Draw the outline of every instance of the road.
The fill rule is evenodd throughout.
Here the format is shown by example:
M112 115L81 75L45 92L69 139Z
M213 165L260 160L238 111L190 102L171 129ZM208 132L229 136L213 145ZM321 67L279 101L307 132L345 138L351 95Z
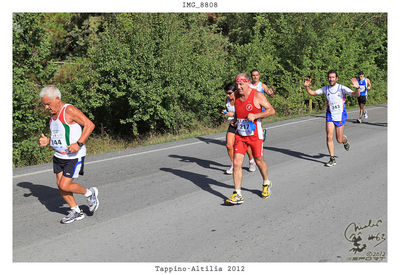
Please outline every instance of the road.
M58 223L68 209L57 190L51 164L13 169L13 262L282 262L312 262L387 261L387 105L369 107L369 120L362 124L355 123L358 110L350 110L345 130L351 145L349 153L335 141L337 166L329 168L322 165L329 160L325 140L325 120L323 114L284 121L264 125L268 130L267 140L264 144L265 159L269 166L269 176L272 182L272 193L269 199L260 199L261 179L259 172L249 173L247 156L244 163L243 186L244 205L228 206L223 202L233 191L232 177L223 173L229 166L225 145L225 133L106 154L86 157L85 175L78 180L84 187L97 186L99 190L100 207L93 216L88 215L82 220L66 225ZM78 194L77 202L87 214L86 200Z

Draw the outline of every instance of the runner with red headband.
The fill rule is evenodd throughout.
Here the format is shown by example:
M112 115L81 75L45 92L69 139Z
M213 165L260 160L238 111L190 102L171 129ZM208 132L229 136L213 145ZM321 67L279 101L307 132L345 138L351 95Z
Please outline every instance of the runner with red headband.
M263 94L259 93L257 90L250 87L250 78L245 72L237 75L235 81L237 88L235 95L235 118L231 123L236 126L236 130L234 150L235 151L233 163L234 167L233 172L233 177L235 190L230 198L225 201L230 204L242 204L244 199L241 193L242 177L243 175L242 166L248 146L251 147L256 164L260 171L263 181L263 188L261 196L264 198L270 197L270 189L271 183L268 178L268 167L263 157L263 134L261 122L262 118L270 116L275 114L275 110ZM262 108L266 109L262 113Z
M233 166L234 146L236 130L236 127L232 126L230 122L234 119L235 113L235 99L236 83L231 83L225 86L225 92L227 96L226 99L226 109L222 110L222 114L226 116L228 121L228 127L226 135L226 146L227 150L231 163L230 168L224 173L231 175L233 174ZM256 165L250 148L249 146L247 152L249 159L249 172L256 172Z

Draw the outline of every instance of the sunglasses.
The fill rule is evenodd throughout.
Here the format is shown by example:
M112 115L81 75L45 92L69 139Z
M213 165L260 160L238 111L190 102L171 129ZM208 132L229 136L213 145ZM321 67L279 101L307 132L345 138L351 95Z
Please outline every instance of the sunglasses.
M227 95L230 95L236 92L234 91L230 91L232 92L226 92Z

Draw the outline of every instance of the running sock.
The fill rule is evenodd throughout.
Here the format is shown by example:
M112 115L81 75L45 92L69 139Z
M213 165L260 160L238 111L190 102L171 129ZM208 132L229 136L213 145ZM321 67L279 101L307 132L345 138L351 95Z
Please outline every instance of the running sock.
M75 206L70 208L72 209L72 210L78 213L80 213L80 209L78 205Z
M265 180L264 179L263 185L270 185L271 183L269 179Z
M240 196L241 196L241 189L235 189L236 193Z
M90 189L85 189L87 190L85 194L83 195L86 197L88 197L92 195L92 191L88 190Z
M255 163L254 158L250 160L249 163L254 163L254 161Z

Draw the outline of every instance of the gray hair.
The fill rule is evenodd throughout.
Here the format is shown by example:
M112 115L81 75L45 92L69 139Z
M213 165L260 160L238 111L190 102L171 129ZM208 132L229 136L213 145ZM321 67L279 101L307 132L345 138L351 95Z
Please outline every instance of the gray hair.
M249 75L246 73L240 73L235 77L238 78L243 78L249 80L251 80Z
M61 94L60 90L57 87L53 85L51 85L43 87L39 95L42 99L45 95L46 96L52 99L56 99L58 96L60 100L61 98Z

